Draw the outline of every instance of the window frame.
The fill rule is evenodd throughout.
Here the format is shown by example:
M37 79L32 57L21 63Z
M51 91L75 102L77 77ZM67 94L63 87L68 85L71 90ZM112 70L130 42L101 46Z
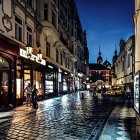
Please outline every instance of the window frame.
M32 47L33 43L33 29L28 25L26 26L27 38L27 44L30 44ZM29 27L31 30L30 32L28 29ZM31 39L31 43L30 41Z
M48 3L44 3L44 20L48 21L48 7ZM46 5L47 7L45 7ZM46 14L46 12L47 12L47 13Z
M15 38L20 41L23 42L23 21L19 16L15 15ZM16 18L22 22L20 24L16 19ZM21 31L21 33L19 32ZM19 30L20 28L20 31Z

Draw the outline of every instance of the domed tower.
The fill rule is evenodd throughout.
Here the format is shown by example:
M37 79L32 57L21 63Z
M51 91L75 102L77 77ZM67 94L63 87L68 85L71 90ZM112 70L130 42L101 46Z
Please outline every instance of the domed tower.
M100 47L99 45L99 55L97 59L97 63L100 64L102 64L103 60L101 56Z
M111 64L107 59L107 57L105 61L103 64L105 67L110 68L111 68Z

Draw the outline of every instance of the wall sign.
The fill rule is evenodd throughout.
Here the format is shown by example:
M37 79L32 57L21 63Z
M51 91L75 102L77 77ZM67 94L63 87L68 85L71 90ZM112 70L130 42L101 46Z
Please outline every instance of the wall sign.
M140 71L139 71L135 73L134 78L134 108L138 114L139 112L140 114Z
M46 64L46 62L43 58L41 62L38 61L37 56L32 54L30 60L32 60L32 61L36 60L36 62L41 64L45 66ZM23 58L28 58L27 55L26 51L20 48L20 56L25 57Z

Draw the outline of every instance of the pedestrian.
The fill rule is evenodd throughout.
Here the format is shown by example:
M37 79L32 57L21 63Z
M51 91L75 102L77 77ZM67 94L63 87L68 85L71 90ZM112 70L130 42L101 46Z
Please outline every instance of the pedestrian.
M126 91L127 95L127 98L130 99L131 90L130 87L127 87Z
M93 96L96 96L96 87L93 87Z
M106 93L106 87L104 85L103 92L103 97Z
M31 99L32 91L31 84L29 82L28 85L24 90L26 93L26 106L28 106L28 103L31 107Z
M32 92L32 100L33 108L36 109L38 108L37 97L38 93L38 89L36 88L36 84L34 84Z

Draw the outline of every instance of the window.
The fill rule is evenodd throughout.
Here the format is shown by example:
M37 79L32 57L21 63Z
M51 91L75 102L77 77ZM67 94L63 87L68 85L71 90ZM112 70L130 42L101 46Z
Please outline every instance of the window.
M44 4L44 20L48 20L48 4Z
M71 70L73 71L74 66L72 61L71 63Z
M69 70L70 65L70 61L68 57L67 62L67 67Z
M56 26L56 16L54 12L52 10L52 23L54 26L55 28Z
M28 6L29 4L32 8L33 6L33 0L27 0Z
M67 69L67 58L65 58L65 66Z
M106 81L109 82L109 77L106 77Z
M22 29L23 31L22 27L23 29L23 24L21 19L16 16L15 17L15 38L20 41L23 41L23 32Z
M127 63L128 61L127 65L129 69L130 66L130 54L128 54L128 60Z
M63 55L61 51L60 56L60 62L62 66L63 64Z
M46 56L50 57L50 43L48 42L46 42Z
M56 62L59 62L59 54L57 48L56 51Z
M122 61L122 71L124 71L125 63L124 58Z
M28 25L27 27L27 44L30 44L32 47L32 30Z

